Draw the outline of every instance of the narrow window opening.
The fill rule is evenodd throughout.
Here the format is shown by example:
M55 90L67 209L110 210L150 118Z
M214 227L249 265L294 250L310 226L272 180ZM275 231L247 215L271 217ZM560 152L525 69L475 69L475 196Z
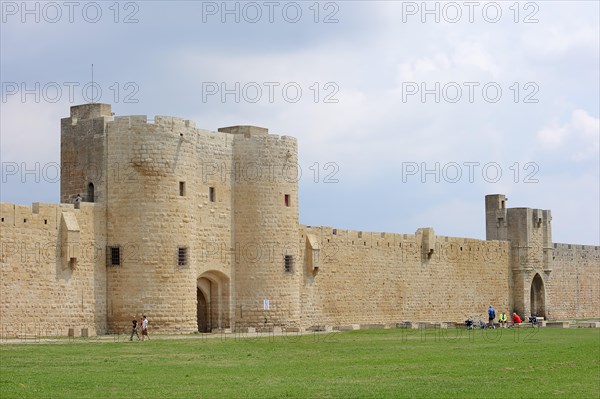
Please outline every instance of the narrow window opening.
M216 197L215 188L213 187L209 187L209 200L210 202L214 202L216 201Z
M337 235L337 229L333 229L333 230L332 234L335 235Z
M1 218L1 221L4 222L4 218Z
M178 266L187 266L188 262L188 248L184 247L179 247L178 250Z
M44 224L47 225L47 219L44 219Z
M181 181L179 183L179 196L185 196L186 194L185 186L185 182Z
M76 258L72 257L71 257L69 261L69 266L71 269L75 269L76 265Z
M293 262L294 264L293 256L291 255L285 255L284 262L284 268L285 272L292 272L293 270Z
M284 198L285 206L288 207L290 206L290 196L289 194L285 194Z
M27 219L23 219L23 222L26 223L27 221Z
M94 202L95 198L94 197L94 184L90 182L88 185L87 194L87 201L90 202Z
M504 209L505 209L505 202L503 199L501 202L501 208Z
M107 250L107 266L120 266L121 262L120 247L116 246L117 247L108 247Z

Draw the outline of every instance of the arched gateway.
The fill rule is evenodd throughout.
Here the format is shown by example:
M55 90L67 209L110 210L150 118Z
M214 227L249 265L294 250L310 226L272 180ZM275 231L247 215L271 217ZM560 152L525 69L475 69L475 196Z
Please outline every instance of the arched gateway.
M197 313L198 331L203 332L210 332L215 329L230 328L230 282L228 277L221 272L215 271L208 271L199 276L197 283Z
M545 290L543 281L540 275L536 273L533 279L531 284L530 295L530 299L531 313L537 316L542 317L546 317L545 306Z

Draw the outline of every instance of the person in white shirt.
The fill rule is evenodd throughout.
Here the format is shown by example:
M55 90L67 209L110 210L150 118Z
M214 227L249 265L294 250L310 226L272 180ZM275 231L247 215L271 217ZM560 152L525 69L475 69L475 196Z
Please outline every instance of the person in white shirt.
M144 338L150 339L148 333L148 321L146 316L144 315L143 314L143 319L141 329L142 327L142 337L141 339L143 342Z

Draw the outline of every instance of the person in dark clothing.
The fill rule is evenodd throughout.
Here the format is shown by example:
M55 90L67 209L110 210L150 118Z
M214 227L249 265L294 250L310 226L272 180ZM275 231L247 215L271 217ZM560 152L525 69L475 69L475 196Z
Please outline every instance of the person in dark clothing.
M138 340L140 340L140 338L138 332L138 327L137 325L138 323L136 319L133 319L132 322L132 330L130 338L130 342L131 341L133 340L133 336L134 334L136 335Z

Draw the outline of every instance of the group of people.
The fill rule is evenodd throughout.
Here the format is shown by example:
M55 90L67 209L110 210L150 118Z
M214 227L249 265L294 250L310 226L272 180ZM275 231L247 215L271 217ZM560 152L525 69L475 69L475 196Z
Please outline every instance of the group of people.
M147 318L144 314L139 320L135 319L132 320L132 331L130 337L130 341L132 341L135 334L138 340L144 341L144 339L150 339L148 333L148 322ZM138 332L141 328L141 339Z
M495 327L494 321L496 317L496 313L494 308L490 305L488 309L488 327L496 328ZM498 319L500 326L506 328L508 325L508 320L507 316L505 312L501 312ZM513 312L511 327L522 322L522 320L519 315L515 312Z

